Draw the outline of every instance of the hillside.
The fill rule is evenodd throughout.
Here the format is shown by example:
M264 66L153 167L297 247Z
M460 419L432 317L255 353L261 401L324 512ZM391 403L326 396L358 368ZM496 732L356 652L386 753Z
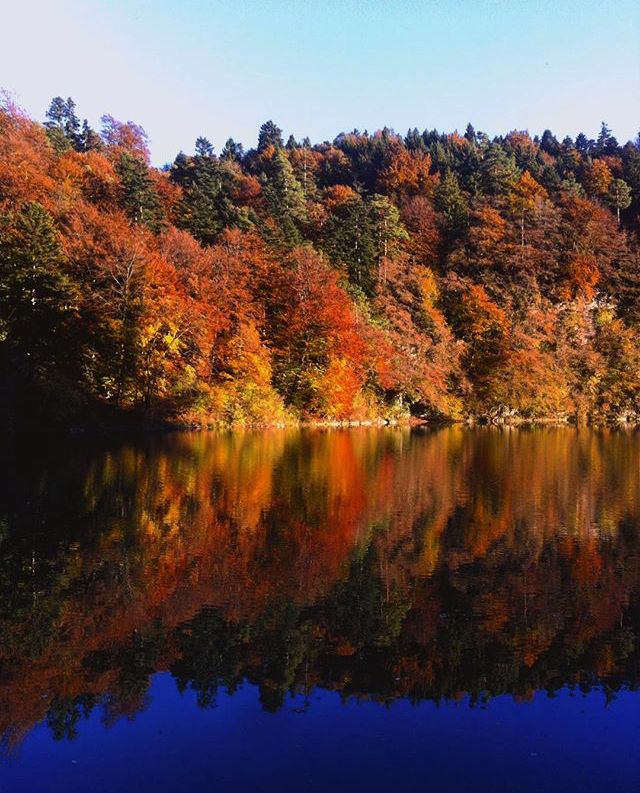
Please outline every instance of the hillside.
M146 134L138 125L105 116L100 134L78 119L73 101L55 98L43 126L4 99L0 116L0 398L7 425L155 420L196 424L227 423L268 424L304 419L358 420L418 416L428 419L572 417L596 421L640 417L640 141L620 146L604 123L596 141L581 135L559 141L547 130L539 140L520 130L492 139L468 126L464 135L411 130L404 137L391 131L339 134L333 142L285 141L273 121L261 126L256 148L246 152L230 138L218 155L207 138L198 138L193 155L181 153L164 170L151 167Z

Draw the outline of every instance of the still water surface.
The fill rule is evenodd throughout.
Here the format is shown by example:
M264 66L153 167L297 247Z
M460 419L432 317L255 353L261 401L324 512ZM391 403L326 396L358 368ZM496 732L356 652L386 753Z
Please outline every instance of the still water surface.
M640 778L640 433L559 429L453 429L432 432L406 429L179 434L98 443L82 441L5 450L0 498L0 792L121 791L467 791L637 791Z

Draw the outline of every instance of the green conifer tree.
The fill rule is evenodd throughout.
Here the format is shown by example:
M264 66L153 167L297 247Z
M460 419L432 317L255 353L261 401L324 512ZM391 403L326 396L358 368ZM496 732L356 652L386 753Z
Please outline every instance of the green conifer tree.
M447 171L435 190L434 203L436 208L443 216L445 233L450 240L455 239L463 233L468 223L468 208L465 196L459 186L457 178L451 171Z
M0 342L4 350L3 364L9 368L4 374L10 378L24 378L31 383L35 379L45 380L53 368L68 358L76 363L73 321L77 311L79 299L77 289L65 269L65 260L58 230L51 215L37 202L26 204L15 216L7 216L0 228Z
M286 247L292 247L302 241L301 229L306 220L306 205L303 187L296 178L292 167L284 150L278 149L269 165L268 172L264 179L264 195L268 210L278 225L280 238Z
M127 152L123 152L116 166L116 170L120 178L121 184L121 200L123 208L134 222L144 224L154 231L159 231L163 221L163 214L161 205L149 174L147 165L140 159Z

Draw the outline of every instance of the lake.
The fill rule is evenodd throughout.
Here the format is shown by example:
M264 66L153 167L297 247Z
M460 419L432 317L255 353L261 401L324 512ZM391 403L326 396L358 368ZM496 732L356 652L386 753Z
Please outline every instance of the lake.
M640 432L557 428L453 428L433 430L403 428L170 434L106 440L74 438L4 448L0 500L0 792L42 793L65 791L368 791L637 791L640 767Z

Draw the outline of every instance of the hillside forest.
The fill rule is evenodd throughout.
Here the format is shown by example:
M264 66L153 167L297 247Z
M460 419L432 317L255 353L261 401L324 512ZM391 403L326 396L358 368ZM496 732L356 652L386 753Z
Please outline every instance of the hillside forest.
M463 134L423 130L340 133L331 143L287 138L272 120L261 125L256 147L246 151L231 138L218 151L206 137L197 138L193 153L181 152L163 168L152 167L146 132L135 123L103 115L100 133L79 119L73 99L54 98L42 124L32 120L5 95L0 106L0 407L5 425L154 421L193 425L234 424L264 425L309 420L359 421L418 417L428 420L572 419L578 421L635 420L640 414L640 139L621 145L604 122L595 140L582 133L560 140L548 129L539 137L517 130L492 138L468 125Z

